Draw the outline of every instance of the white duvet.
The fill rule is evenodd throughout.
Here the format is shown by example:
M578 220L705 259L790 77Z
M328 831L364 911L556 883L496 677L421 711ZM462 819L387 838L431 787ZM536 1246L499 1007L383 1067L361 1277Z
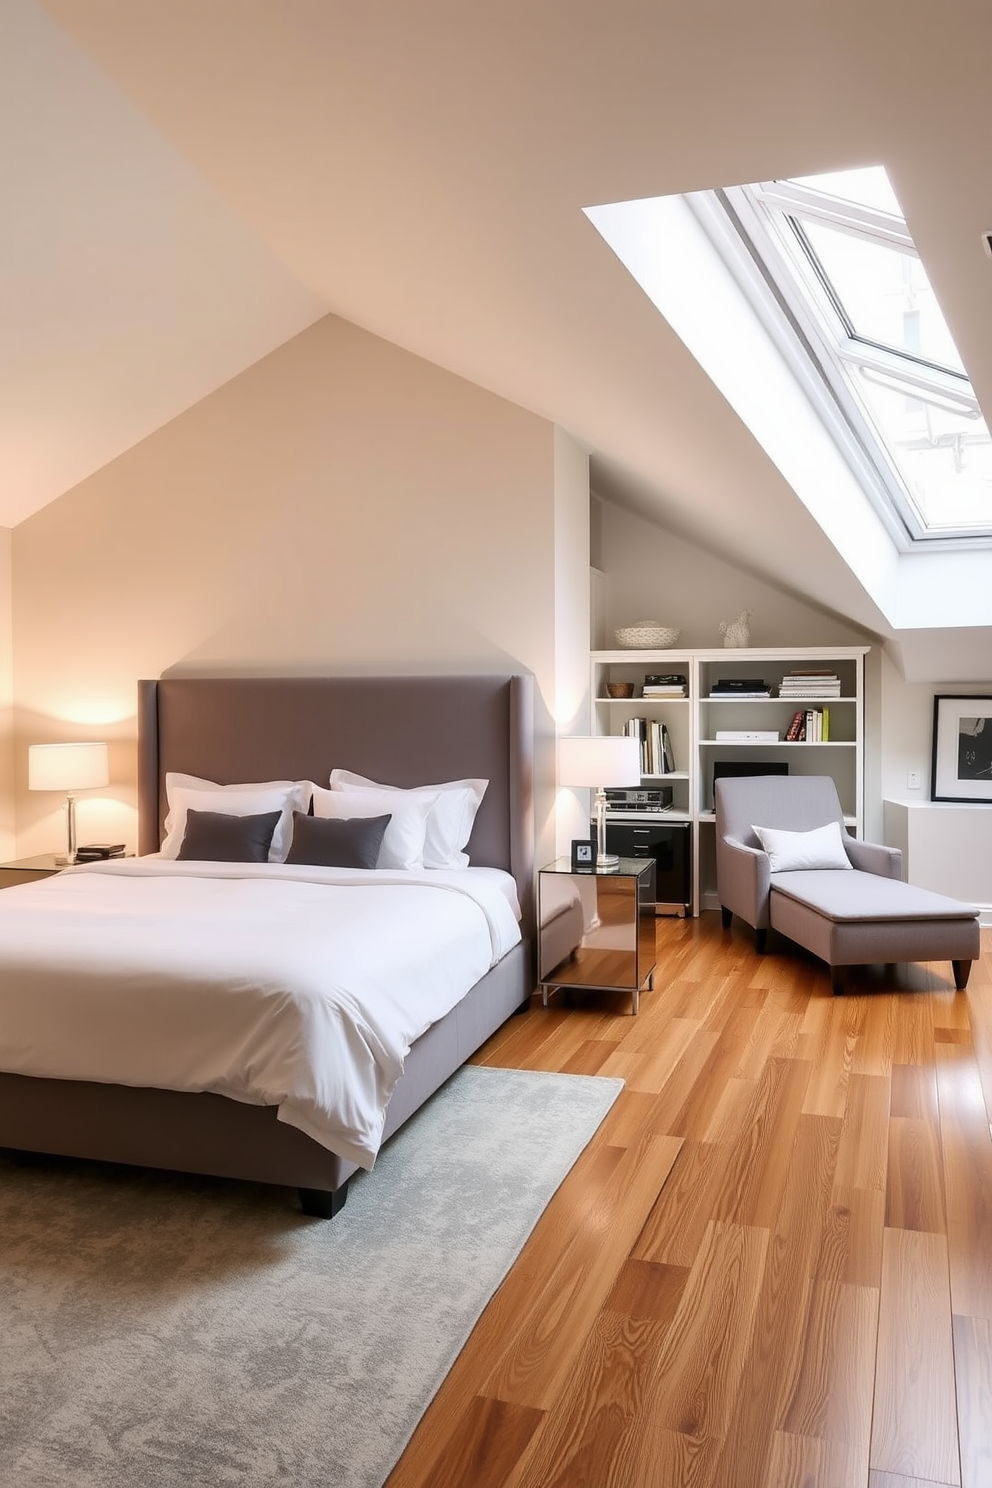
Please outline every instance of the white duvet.
M0 1070L28 1075L219 1093L238 1100L279 1107L279 1117L341 1156L369 1169L378 1151L387 1104L412 1042L450 1009L520 938L509 876L488 870L376 873L279 865L203 864L149 858L77 867L52 878L0 892Z

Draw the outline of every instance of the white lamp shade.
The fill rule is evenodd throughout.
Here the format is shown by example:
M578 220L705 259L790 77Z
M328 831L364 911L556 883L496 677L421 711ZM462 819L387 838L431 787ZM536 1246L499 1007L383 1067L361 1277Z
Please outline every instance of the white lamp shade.
M625 736L600 736L596 737L569 737L558 740L559 785L571 787L622 787L639 785L641 778L641 752L639 739Z
M105 786L109 783L108 747L105 742L83 742L29 745L29 789L68 792Z

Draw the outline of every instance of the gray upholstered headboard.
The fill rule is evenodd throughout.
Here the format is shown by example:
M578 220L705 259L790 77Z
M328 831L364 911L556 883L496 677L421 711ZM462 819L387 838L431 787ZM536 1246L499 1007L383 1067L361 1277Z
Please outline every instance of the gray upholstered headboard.
M532 678L512 675L438 676L413 677L173 678L139 682L139 852L157 850L166 808L164 784L166 770L180 771L225 783L274 779L309 779L326 786L332 767L346 768L391 785L410 786L469 777L484 777L491 781L478 813L468 849L473 863L504 868L515 876L527 927L532 924L533 847L532 762L533 734Z

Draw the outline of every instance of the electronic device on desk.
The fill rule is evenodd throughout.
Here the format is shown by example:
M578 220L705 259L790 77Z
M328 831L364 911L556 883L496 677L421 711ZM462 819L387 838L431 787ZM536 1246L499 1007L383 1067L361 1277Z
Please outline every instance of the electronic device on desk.
M125 857L125 844L85 844L76 848L76 862L108 860Z
M653 788L606 789L607 811L663 812L671 809L673 801L673 791L671 787L651 787Z

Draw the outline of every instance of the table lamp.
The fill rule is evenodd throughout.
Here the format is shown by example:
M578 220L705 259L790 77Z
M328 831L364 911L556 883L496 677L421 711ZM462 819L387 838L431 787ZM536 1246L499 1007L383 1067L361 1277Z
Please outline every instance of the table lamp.
M65 857L57 856L56 863L75 864L76 858L75 791L103 787L109 783L108 747L105 742L36 744L29 746L29 790L66 791L67 829L67 853Z
M594 788L597 837L597 869L616 868L620 857L606 852L606 802L605 788L635 786L641 783L641 749L639 739L627 736L599 736L595 737L570 737L559 739L558 747L559 786Z

